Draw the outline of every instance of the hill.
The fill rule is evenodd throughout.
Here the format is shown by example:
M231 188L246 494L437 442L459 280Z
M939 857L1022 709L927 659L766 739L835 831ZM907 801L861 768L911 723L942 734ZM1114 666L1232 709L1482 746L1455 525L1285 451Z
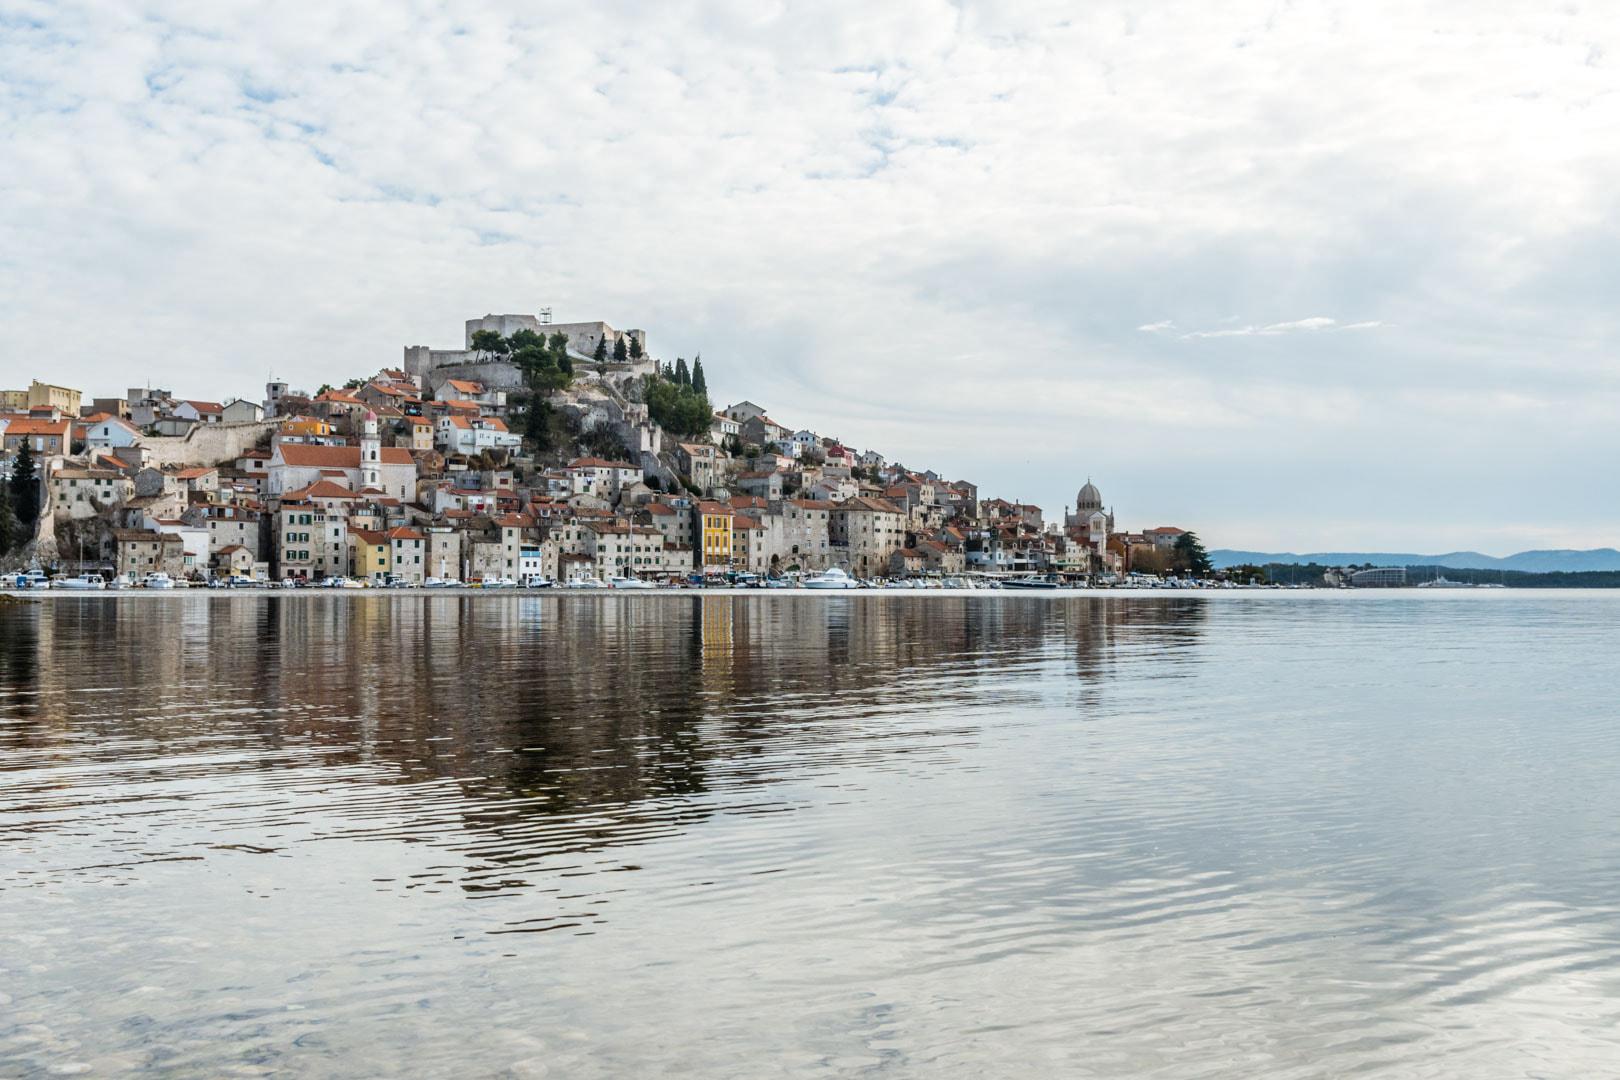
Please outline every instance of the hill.
M1348 552L1278 553L1217 549L1208 552L1213 563L1218 568L1249 564L1315 564L1323 566L1338 566L1371 564L1377 566L1436 566L1463 569L1518 571L1532 573L1610 571L1620 571L1620 551L1612 547L1586 550L1559 549L1526 551L1503 557L1494 557L1473 551L1427 554L1376 552Z

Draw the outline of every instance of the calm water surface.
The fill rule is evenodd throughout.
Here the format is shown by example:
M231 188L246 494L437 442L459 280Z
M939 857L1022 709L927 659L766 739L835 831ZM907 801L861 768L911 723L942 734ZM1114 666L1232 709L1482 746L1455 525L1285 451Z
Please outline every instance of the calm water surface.
M1473 1077L1593 1077L1620 1073L1620 722L1616 709L1620 594L1410 593L1083 597L66 597L0 610L0 1075L364 1076Z

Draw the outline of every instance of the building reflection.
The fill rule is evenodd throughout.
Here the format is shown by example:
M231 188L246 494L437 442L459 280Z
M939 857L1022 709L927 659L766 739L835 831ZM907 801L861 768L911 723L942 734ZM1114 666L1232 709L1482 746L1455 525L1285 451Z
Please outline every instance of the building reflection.
M220 595L58 602L0 609L0 749L41 749L115 767L136 743L145 760L230 745L230 771L306 774L311 784L387 791L392 834L410 837L414 819L459 822L455 835L434 837L501 875L467 875L466 889L496 887L560 854L614 848L717 812L716 791L758 790L820 770L885 763L972 744L986 700L1008 707L1054 699L1082 714L1106 698L1118 664L1147 654L1168 678L1198 661L1207 601L1194 597L1064 600L956 597L484 596L419 595L246 597ZM345 808L372 802L328 796L330 830L371 828ZM0 771L27 767L33 756L5 754Z

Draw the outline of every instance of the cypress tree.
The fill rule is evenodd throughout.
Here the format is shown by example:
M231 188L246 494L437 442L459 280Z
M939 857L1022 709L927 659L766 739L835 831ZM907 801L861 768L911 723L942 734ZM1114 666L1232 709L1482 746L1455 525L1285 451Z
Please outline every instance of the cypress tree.
M12 510L25 535L31 534L40 512L40 494L33 453L27 441L23 440L16 455L9 484Z
M593 359L596 363L604 363L607 358L607 353L605 337L598 339L594 352Z
M706 396L707 390L706 382L701 361L701 353L695 357L691 375L691 386L695 393Z
M632 359L639 360L643 357L644 351L639 338L631 337L629 345L629 354Z
M678 356L675 367L674 380L679 386L686 387L691 386L691 378L684 358Z
M629 355L625 338L622 334L616 341L613 351L613 357L616 362L621 363L628 363Z

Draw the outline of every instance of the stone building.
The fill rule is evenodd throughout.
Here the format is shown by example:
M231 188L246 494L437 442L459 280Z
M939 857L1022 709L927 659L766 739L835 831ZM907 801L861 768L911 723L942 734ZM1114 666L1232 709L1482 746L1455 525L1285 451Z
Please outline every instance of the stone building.
M830 532L831 504L809 499L788 499L774 506L760 519L766 530L764 541L768 571L784 571L795 568L805 571L821 570L828 567L831 548Z
M349 559L346 522L340 515L326 512L310 502L282 502L276 517L275 544L277 555L277 576L284 579L291 577L319 580L325 577L344 574L348 571Z
M849 571L859 576L877 575L887 571L891 555L905 546L905 515L893 504L881 499L858 497L832 505L829 514L829 537L835 555L841 555L849 563Z
M116 568L120 575L138 580L151 573L161 572L177 579L183 576L184 568L183 539L177 535L146 530L117 530L114 534L117 550Z

